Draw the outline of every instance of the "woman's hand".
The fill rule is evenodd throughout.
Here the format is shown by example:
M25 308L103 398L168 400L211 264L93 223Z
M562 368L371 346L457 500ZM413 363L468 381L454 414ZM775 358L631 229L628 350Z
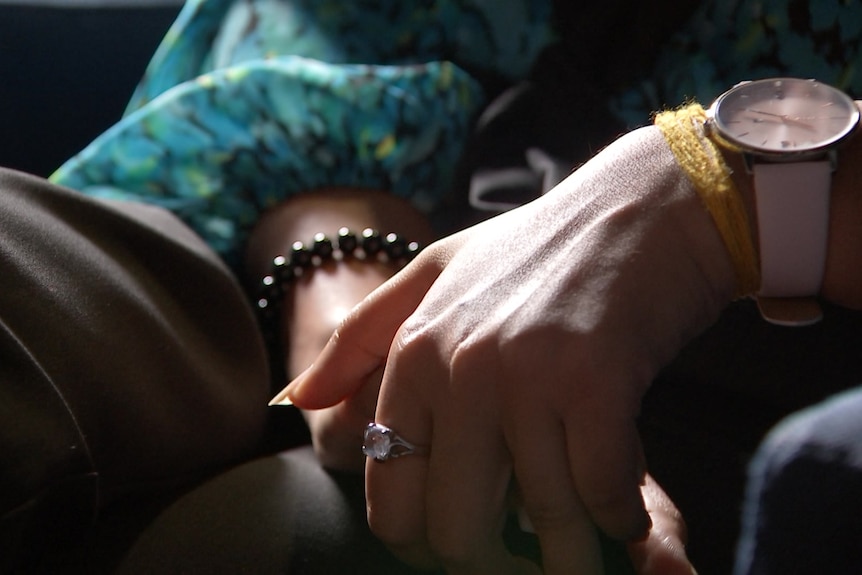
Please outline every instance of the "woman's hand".
M381 374L380 370L375 373L353 394L333 406L322 409L304 410L303 414L309 429L315 453L322 465L328 469L359 473L363 471L366 461L361 449L363 442L363 433L368 422L374 419L375 408L379 391Z
M273 257L278 254L289 254L295 241L310 242L319 231L334 237L342 226L357 232L369 228L398 233L426 245L436 236L425 216L403 199L383 191L347 188L330 188L293 196L265 212L258 221L247 242L245 261L249 277L255 282L269 272ZM387 262L349 258L339 262L328 262L293 283L281 312L286 373L297 374L305 370L320 353L332 333L353 306L398 271L399 262ZM360 450L364 426L373 417L382 373L381 368L335 405L326 409L302 412L309 426L316 455L325 466L332 469L361 472L366 461ZM271 403L279 403L283 399L280 395Z
M640 575L696 575L696 571L688 560L685 551L687 540L687 529L681 514L673 502L649 474L640 490L652 523L648 536L644 539L628 543L628 554L635 570Z
M430 455L405 457L384 463L371 461L366 465L368 516L372 530L403 558L415 564L441 564L451 573L517 573L525 567L505 550L500 534L509 490L514 477L541 543L545 573L601 573L596 528L619 540L643 538L650 523L641 492L645 468L635 424L642 395L659 369L692 337L711 323L733 295L733 269L716 230L658 132L649 127L621 138L543 198L433 244L408 267L370 295L348 315L313 366L288 387L287 396L302 409L326 408L354 395L375 371L385 366L375 418L415 444L430 446Z

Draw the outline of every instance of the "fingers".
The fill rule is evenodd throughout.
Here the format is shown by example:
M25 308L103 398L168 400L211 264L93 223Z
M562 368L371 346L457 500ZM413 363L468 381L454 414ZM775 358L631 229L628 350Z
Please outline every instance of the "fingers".
M510 407L511 414L505 428L515 431L507 438L516 464L516 473L531 520L542 540L540 525L544 524L547 534L542 542L543 557L558 557L562 563L560 572L573 571L566 563L577 559L567 554L564 544L555 545L556 538L580 541L579 556L586 558L600 550L594 532L585 529L594 525L614 539L627 540L645 535L651 521L644 508L640 487L643 475L642 452L635 420L636 402L614 387L610 379L598 382L584 380L576 381L546 371L541 383L537 372L531 380L521 377L536 389L535 393L518 395L518 404ZM539 387L552 390L581 389L571 395L551 392L539 393ZM589 563L578 568L589 572ZM549 551L549 545L554 545L554 551Z
M432 567L437 563L426 542L426 488L430 456L412 455L384 462L369 459L366 464L366 499L368 522L371 529L402 560L419 567ZM401 358L397 356L390 360L384 373L375 421L389 427L409 442L428 448L433 455L431 414L422 397L413 397L411 390L419 388L426 382L406 379L398 385L387 384L396 374Z
M640 456L640 442L634 419L621 416L619 412L611 408L598 410L583 409L582 414L592 412L589 417L571 418L567 421L568 450L575 487L591 517L609 536L623 541L646 535L651 520L644 507L640 487L642 474L639 468Z
M273 403L289 402L303 409L319 409L334 405L357 390L368 377L372 373L384 364L395 334L403 321L413 313L440 271L440 257L422 254L417 259L369 295L349 313L335 332L313 365L294 380L274 399Z
M530 372L509 371L511 381L504 386L531 387L531 393L513 394L514 400L507 404L506 439L510 448L521 497L532 529L539 538L545 574L569 573L600 574L604 572L599 528L618 538L627 538L643 511L639 487L638 461L640 445L633 422L615 413L621 401L604 398L608 391L583 379L577 381L549 362L546 369L535 369ZM567 392L580 388L573 397Z
M377 421L393 428L407 440L430 447L428 457L411 456L382 463L369 461L366 470L366 491L369 523L373 531L399 556L415 565L427 566L436 560L450 575L488 573L523 573L527 565L516 561L506 549L501 536L511 475L508 452L495 419L494 400L490 398L480 406L472 402L450 401L450 395L434 393L442 386L459 389L456 394L468 393L463 388L464 381L486 389L488 374L466 374L455 371L452 382L447 383L440 377L449 373L449 364L429 362L429 349L420 342L405 346L387 367L376 414ZM425 367L420 370L400 367L418 363ZM435 409L435 402L446 401L447 409Z
M520 426L510 440L515 462L515 471L523 502L532 527L541 542L544 572L548 575L574 573L589 575L600 575L603 571L601 551L597 532L589 515L575 488L567 455L566 438L562 423L543 414Z
M685 551L687 536L686 526L680 513L671 500L651 476L647 476L645 484L642 489L645 502L652 521L652 526L647 538L628 544L628 553L636 572L640 575L695 575L696 571L687 558Z
M336 405L322 410L307 410L304 414L310 430L315 452L322 465L330 469L354 472L362 472L365 467L365 457L361 450L364 430L368 422L373 421L382 372L374 373L358 392Z
M614 536L625 539L646 532L648 521L640 495L640 446L631 409L620 409L620 399L610 400L597 393L582 404L578 417L563 417L565 412L540 393L514 393L511 401L500 400L513 374L501 374L500 363L480 361L494 352L474 343L469 352L438 358L439 351L418 332L412 332L387 365L375 420L396 430L409 441L431 446L430 458L411 457L382 464L370 461L366 469L369 521L376 534L404 559L422 565L436 557L450 573L515 572L517 563L503 545L501 533L507 489L514 464L526 508L541 543L545 573L602 573L602 557L595 522ZM562 389L572 381L547 383L552 389ZM515 384L522 390L529 380L521 378Z
M501 535L507 512L507 497L511 480L510 456L495 421L493 400L489 398L481 406L470 402L457 403L454 408L435 414L433 444L442 447L432 451L428 475L427 540L450 574L505 573L514 571L513 558L504 545ZM477 382L479 375L473 375L472 380Z

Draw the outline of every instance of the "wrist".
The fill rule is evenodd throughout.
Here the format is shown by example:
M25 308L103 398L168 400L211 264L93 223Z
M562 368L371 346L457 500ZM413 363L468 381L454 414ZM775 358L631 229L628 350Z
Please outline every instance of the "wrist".
M690 257L695 263L713 292L713 300L718 306L723 308L739 295L739 275L726 244L713 218L696 189L689 176L681 166L660 130L653 125L645 129L650 130L654 157L658 158L657 164L664 173L667 180L673 182L674 193L666 205L674 207L674 224L679 228L681 235L678 241L684 242L688 247ZM740 170L735 159L729 165L729 173L734 184L739 185L740 174L744 175L744 169ZM753 206L745 202L746 214L750 223ZM736 189L741 194L748 189L744 186ZM749 225L748 233L755 232Z
M252 230L247 243L245 257L246 273L251 284L256 286L259 279L269 272L272 260L277 255L289 253L293 242L298 239L310 239L318 232L323 232L333 237L342 226L358 231L370 227L407 236L425 246L436 238L428 219L405 200L385 191L354 188L326 188L292 196L264 212Z
M862 162L862 135L857 132L839 151L838 165L833 177L826 267L821 292L823 298L836 304L853 309L862 310L862 256L862 192ZM862 103L857 102L857 106L862 107Z
M662 112L656 115L655 123L673 153L676 162L684 173L712 220L723 241L736 275L736 295L743 296L756 292L761 284L759 260L752 233L752 227L749 209L732 176L732 170L726 162L721 148L708 133L707 112L698 103L692 103L675 110Z
M539 200L556 202L545 210L555 217L542 224L552 230L556 219L575 229L585 213L619 229L620 239L616 243L637 242L632 248L639 254L673 260L663 269L672 274L688 274L677 279L681 282L696 281L708 291L705 313L713 312L729 304L736 292L736 276L727 250L712 219L658 128L647 126L628 133L610 145L552 191ZM563 214L572 207L576 208L570 218ZM653 273L665 273L656 268Z

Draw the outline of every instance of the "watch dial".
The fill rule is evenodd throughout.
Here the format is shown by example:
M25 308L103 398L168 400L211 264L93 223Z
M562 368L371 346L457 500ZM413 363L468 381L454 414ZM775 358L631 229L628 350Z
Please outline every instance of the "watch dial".
M837 89L815 81L790 78L779 78L741 83L717 99L713 112L714 122L721 136L733 143L756 152L786 154L813 152L833 144L853 130L859 120L859 112L853 100Z

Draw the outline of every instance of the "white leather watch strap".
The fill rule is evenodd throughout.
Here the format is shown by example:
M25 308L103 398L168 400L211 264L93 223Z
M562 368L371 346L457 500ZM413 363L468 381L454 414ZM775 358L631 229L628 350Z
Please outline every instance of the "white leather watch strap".
M830 193L832 168L829 160L793 163L755 164L753 168L761 269L761 286L758 298L794 298L814 296L819 292L825 268L828 234ZM813 321L793 322L776 321L776 323L810 323Z

